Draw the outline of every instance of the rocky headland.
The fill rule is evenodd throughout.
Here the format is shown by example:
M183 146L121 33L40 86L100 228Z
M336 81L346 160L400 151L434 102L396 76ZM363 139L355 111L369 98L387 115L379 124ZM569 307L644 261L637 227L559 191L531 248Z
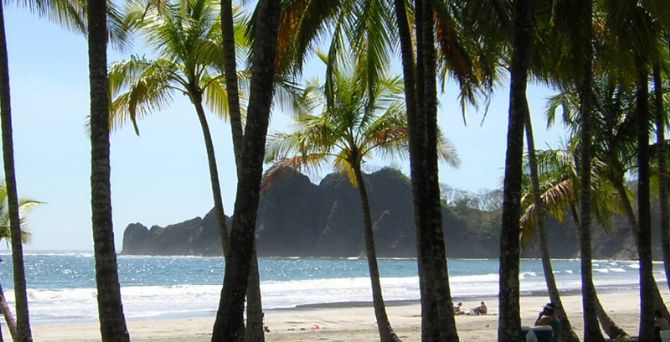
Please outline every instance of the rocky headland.
M318 185L311 182L307 176L290 169L286 169L265 182L259 205L256 233L258 256L355 257L364 255L361 208L358 192L343 175L335 173L326 176ZM397 170L386 168L366 176L375 234L378 257L411 257L416 255L416 250L410 179ZM222 255L221 243L214 217L211 211L202 218L198 217L164 227L154 226L148 228L140 223L129 224L124 233L122 255ZM448 256L458 258L498 258L499 251L500 209L483 210L469 206L464 201L441 208ZM616 258L633 259L637 256L630 230L623 218L614 216L609 232L596 225L594 229L593 246L595 258ZM546 222L552 257L571 258L579 256L574 224L567 218L563 224L550 219ZM533 243L524 250L525 257L538 257L537 243ZM655 246L655 254L660 256L659 246ZM656 210L651 217L659 217Z

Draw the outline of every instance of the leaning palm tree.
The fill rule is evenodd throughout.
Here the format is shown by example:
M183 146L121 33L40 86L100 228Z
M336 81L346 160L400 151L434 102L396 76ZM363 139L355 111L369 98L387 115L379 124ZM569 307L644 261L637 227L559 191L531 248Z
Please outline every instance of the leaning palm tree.
M573 330L570 322L564 309L553 272L544 223L544 216L545 210L542 198L542 193L539 176L539 170L537 152L535 149L531 118L530 114L526 119L525 127L527 147L527 155L528 165L523 170L529 170L530 178L531 190L524 193L524 189L523 185L528 185L522 183L522 213L524 206L524 197L531 197L533 205L537 211L536 220L537 233L540 249L544 276L550 300L556 305L556 311L561 323L561 332L564 341L575 342L580 341ZM521 225L522 236L533 236L528 234L524 234L523 225ZM523 215L520 220L523 224Z
M217 115L224 115L227 103L224 82L218 71L222 69L223 57L220 42L219 11L218 2L210 0L182 0L178 1L156 3L151 6L135 2L130 3L126 16L130 27L138 31L158 54L155 60L133 56L129 60L118 62L111 66L109 73L109 81L112 98L110 123L114 129L131 121L137 134L139 134L137 120L155 111L165 108L170 104L176 91L187 96L193 105L202 130L207 153L215 215L221 236L224 254L227 255L229 243L214 147L204 105L209 106ZM238 27L239 41L243 41L242 30Z
M8 193L6 185L2 184L0 187L0 240L11 240L11 227L8 206ZM30 241L30 231L26 228L25 215L27 214L38 205L42 204L42 202L30 199L21 198L19 201L19 210L21 229L21 239L22 243L26 243ZM0 285L0 311L4 317L13 340L17 339L17 329L16 322L6 300L4 292Z
M289 166L310 169L330 161L342 172L346 174L351 184L358 189L361 203L366 251L371 281L374 308L381 341L398 341L387 316L383 299L374 241L373 228L368 195L362 171L363 163L375 153L389 156L406 153L409 135L402 97L402 80L398 77L384 77L371 87L366 87L360 80L363 70L358 68L354 70L342 68L333 72L332 87L319 86L318 81L310 82L305 91L306 107L304 112L299 113L296 119L297 130L290 133L278 133L271 136L268 143L267 160L275 163L270 172ZM457 162L454 150L441 138L440 155L454 166ZM320 115L309 114L320 109L323 110Z
M537 232L542 246L541 217L543 213L547 214L557 221L562 222L566 215L570 216L577 230L581 221L577 210L579 196L580 182L577 172L577 164L575 158L575 152L570 150L556 150L538 151L538 175L540 186L540 194L539 199L541 206L537 205L537 199L526 176L522 200L523 214L521 218L522 240L523 245L529 244ZM610 226L612 213L620 214L624 211L620 202L612 201L611 198L616 197L616 191L608 180L603 176L607 166L597 158L592 161L591 171L592 215L600 225L606 229ZM619 338L629 335L612 320L603 308L596 293L594 296L597 318L604 331L612 338Z

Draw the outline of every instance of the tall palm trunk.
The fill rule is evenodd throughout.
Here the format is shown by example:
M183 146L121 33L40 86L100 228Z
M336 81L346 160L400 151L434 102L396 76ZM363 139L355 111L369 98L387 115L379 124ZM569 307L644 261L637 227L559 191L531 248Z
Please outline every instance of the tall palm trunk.
M513 20L514 26L510 80L510 98L507 138L507 148L505 164L500 252L499 305L499 318L498 341L520 341L521 324L519 302L519 272L520 258L519 227L524 120L529 116L526 95L526 90L530 52L532 22L531 17L531 2L527 0L516 0L513 4Z
M580 186L580 217L579 240L581 259L582 300L584 327L584 342L603 342L604 338L598 324L595 301L596 295L592 272L591 229L591 191L592 131L592 95L593 71L592 60L593 56L592 39L593 35L592 20L592 0L580 1L580 10L577 14L584 40L579 42L584 51L580 61L582 70L581 79L576 81L579 90L581 126L580 137L581 144L580 153L579 177L581 181Z
M16 323L6 299L4 292L0 284L0 311L4 317L9 331L12 338L12 340L17 340L18 336Z
M603 307L596 292L595 294L594 292L593 299L596 310L595 314L599 323L605 332L609 337L613 339L618 338L622 336L628 336L628 334L613 321L606 312ZM580 235L579 231L581 224L578 216L576 207L573 205L571 205L571 212L574 223L578 236Z
M660 66L658 60L654 65L653 70L655 102L656 143L657 147L658 157L659 189L660 223L660 227L665 274L666 274L666 284L670 287L670 216L668 210L668 173L665 143L665 124L666 116L664 110L662 94L663 93Z
M537 227L540 246L542 265L550 301L555 304L558 317L561 322L561 334L563 342L578 342L579 338L572 329L571 325L563 306L553 272L550 255L544 224L544 212L541 197L541 193L538 174L538 167L534 144L534 139L530 114L529 110L525 109L527 114L525 125L525 129L530 170L531 180L533 191L534 204L538 211Z
M212 195L214 202L214 207L215 217L218 225L221 238L221 242L226 259L229 259L229 238L222 198L216 158L211 134L202 103L202 93L194 88L189 95L194 106L198 117L203 134L206 150L210 175L210 180L212 191Z
M112 219L110 172L109 115L109 106L107 72L107 58L106 54L107 42L106 14L107 4L105 0L88 0L88 52L89 56L91 149L92 164L91 183L91 204L96 276L98 308L102 341L107 342L119 342L130 341L123 311L118 274Z
M222 44L224 59L224 70L228 103L235 160L237 165L240 165L243 137L243 132L239 96L235 49L234 28L232 5L232 0L221 0Z
M640 269L640 297L641 305L639 338L643 341L652 341L654 334L654 324L653 320L654 304L654 296L649 296L653 291L653 268L651 250L651 225L650 202L649 171L649 125L648 84L648 74L644 65L640 63L638 67L638 87L637 92L638 138L638 214L639 228L638 249Z
M244 337L243 320L244 298L247 286L255 236L255 228L263 166L266 138L274 84L276 45L280 8L280 0L260 0L257 7L256 25L252 63L251 91L246 129L242 151L243 157L238 172L238 181L231 239L230 263L226 265L223 288L211 341L239 341Z
M428 287L432 281L430 257L425 246L428 242L423 233L428 228L425 228L425 211L424 190L425 186L423 161L424 157L424 121L419 118L419 108L417 78L417 72L414 60L414 49L404 0L394 0L400 40L402 58L406 108L409 133L410 164L415 225L416 229L418 274L420 283L421 311L421 324L423 341L431 341L439 338L443 326L438 317L437 310L438 302L432 291L428 291ZM452 334L456 334L454 325Z
M21 235L17 186L14 163L13 138L11 115L11 105L8 60L3 5L0 3L0 116L2 132L3 159L7 194L8 209L10 222L13 268L17 321L17 336L19 341L32 341L27 294L27 290Z
M263 323L262 301L260 287L260 276L258 266L258 260L256 250L255 237L252 248L252 252L249 271L248 284L246 292L247 304L247 312L245 334L245 341L254 342L263 342L265 339Z
M223 38L222 45L224 57L224 71L226 82L226 88L229 107L228 107L230 119L236 170L239 170L242 156L243 128L239 98L239 94L235 51L234 28L232 5L232 0L221 0L222 36ZM256 248L254 246L252 255L251 268L249 274L249 284L247 288L247 328L245 331L245 340L260 342L264 341L263 319L258 262L256 252Z
M433 0L415 0L417 48L417 68L415 80L416 102L415 119L410 127L410 154L414 154L410 159L411 164L420 164L412 166L413 195L420 197L414 201L419 207L415 211L420 217L416 219L417 225L417 242L419 266L419 275L422 280L421 286L422 308L422 341L458 341L450 290L444 235L442 223L437 161L437 103L435 42L434 33ZM417 149L422 149L419 155ZM423 177L421 181L416 180Z
M372 223L371 218L368 194L359 165L352 163L359 192L363 217L363 225L367 259L370 275L374 310L381 342L395 342L400 340L394 332L389 321L384 303L377 260Z

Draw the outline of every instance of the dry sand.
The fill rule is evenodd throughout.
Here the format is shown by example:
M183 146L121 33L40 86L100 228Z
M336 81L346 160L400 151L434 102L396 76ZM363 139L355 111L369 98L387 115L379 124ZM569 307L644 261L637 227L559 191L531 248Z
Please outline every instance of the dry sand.
M365 342L378 340L373 310L370 305L352 304L340 304L285 310L268 310L265 315L265 320L271 331L266 334L266 341L320 341ZM214 317L132 321L128 323L132 341L190 342L209 341ZM639 292L633 291L600 292L601 301L614 320L630 334L637 334L639 319ZM461 341L495 341L497 336L498 316L498 302L496 298L488 298L489 315L479 316L456 315L456 321ZM35 341L68 341L73 342L100 341L98 324L65 324L33 325L33 333ZM398 303L387 307L389 318L397 334L404 341L420 341L420 306L416 303ZM532 325L539 311L548 300L546 296L524 296L521 300L521 316L523 325ZM581 308L581 298L577 293L561 297L572 323L580 336L582 327ZM455 298L455 302L462 301L466 310L477 305L479 300L462 300ZM665 298L670 298L666 289L663 294ZM3 336L8 336L5 330Z

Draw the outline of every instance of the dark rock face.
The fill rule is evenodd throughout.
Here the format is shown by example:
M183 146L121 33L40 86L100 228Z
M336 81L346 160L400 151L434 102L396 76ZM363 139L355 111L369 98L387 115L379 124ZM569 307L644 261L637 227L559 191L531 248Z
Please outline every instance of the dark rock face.
M301 256L334 257L365 256L361 204L358 192L343 175L335 173L327 176L318 185L312 184L307 176L286 168L264 183L259 206L257 222L257 251L259 256ZM416 255L413 209L410 180L397 170L383 169L365 177L369 195L378 257L411 257ZM156 226L149 229L139 223L129 224L124 233L122 254L175 255L222 255L221 240L212 211L203 218L199 217L163 228ZM500 211L481 211L462 204L451 207L443 207L442 214L448 256L460 258L487 258L498 257L499 251ZM612 257L635 258L636 254L629 229L622 219L615 218L609 235L601 227L594 226L594 256L601 258ZM548 219L547 230L552 257L569 258L578 256L577 243L574 226L570 221L560 223ZM526 257L539 257L536 243L523 250Z

